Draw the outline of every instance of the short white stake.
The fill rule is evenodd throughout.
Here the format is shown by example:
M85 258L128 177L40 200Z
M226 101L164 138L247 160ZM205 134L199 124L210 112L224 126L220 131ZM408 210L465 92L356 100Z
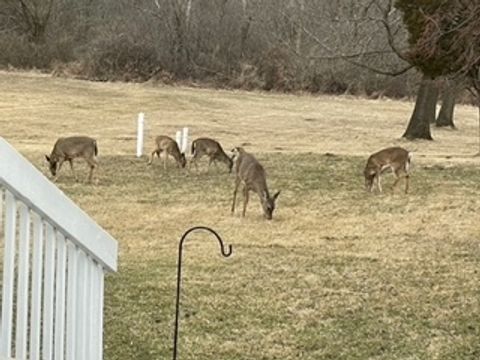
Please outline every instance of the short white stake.
M184 127L182 130L182 141L181 152L184 153L187 151L188 143L188 127Z
M176 134L176 141L179 148L181 151L182 145L182 138L181 131L177 131Z

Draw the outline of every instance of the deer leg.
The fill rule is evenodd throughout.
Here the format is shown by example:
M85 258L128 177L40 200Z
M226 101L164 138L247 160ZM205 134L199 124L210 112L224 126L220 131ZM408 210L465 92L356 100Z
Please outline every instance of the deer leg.
M392 191L394 191L396 186L400 180L401 179L400 172L398 171L392 171L392 172L396 179L395 180L393 184L392 185Z
M380 193L382 193L382 190L380 178L380 176L379 172L376 176L377 187Z
M207 171L208 172L210 168L212 163L213 163L214 159L213 158L209 156L209 160L208 164Z
M60 159L58 162L58 165L56 171L56 175L54 177L53 181L55 182L57 181L59 177L59 173L64 161L64 159Z
M370 192L372 192L372 194L375 190L375 188L378 188L378 174L375 174L372 180L371 189L370 187Z
M165 153L163 159L163 166L164 170L167 170L167 163L168 153Z
M401 177L397 177L394 182L392 186L392 190L394 193L395 189L395 188L398 183L401 179Z
M67 160L69 161L70 167L73 174L76 182L78 182L78 179L74 169L73 162L73 160L71 159Z
M235 181L235 185L233 195L233 201L231 211L232 215L233 214L235 210L236 197L238 188L240 182L239 179L236 179Z
M392 187L393 190L397 184L402 178L402 177L405 178L405 193L408 193L409 181L409 173L401 170L400 171L394 172L394 174L396 177L396 179Z
M87 180L88 183L90 183L92 182L93 172L96 167L97 167L97 163L93 158L89 160L87 160L87 162L90 168L89 174Z
M249 191L246 186L245 186L243 190L244 197L244 201L243 208L242 217L245 217L246 210L249 199Z
M157 149L155 149L151 154L149 161L147 165L151 165L153 162L153 160L156 153L157 157L160 157L160 151Z

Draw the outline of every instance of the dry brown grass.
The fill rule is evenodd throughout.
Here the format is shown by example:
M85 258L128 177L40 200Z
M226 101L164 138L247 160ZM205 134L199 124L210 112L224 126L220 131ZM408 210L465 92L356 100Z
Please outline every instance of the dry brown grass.
M456 121L461 131L433 129L434 142L407 142L400 138L413 107L412 102L306 95L300 96L237 91L220 91L216 90L117 83L96 83L62 79L39 75L1 73L0 84L3 94L1 107L5 137L14 144L33 151L44 151L45 144L51 144L59 134L88 133L99 138L104 154L113 155L125 155L134 153L135 120L138 112L145 112L149 131L147 135L152 146L154 136L160 133L172 134L180 126L189 126L194 136L211 135L219 137L226 145L248 143L253 152L272 152L276 151L292 153L313 152L317 153L332 152L347 155L365 155L390 144L401 144L431 159L443 155L467 157L478 152L478 122L476 109L469 106L458 106L456 110ZM56 123L55 132L49 126Z
M180 351L182 359L475 359L480 358L479 224L480 190L477 148L476 109L462 106L456 108L458 131L433 129L434 142L408 142L399 139L413 106L411 102L379 101L347 98L280 95L144 85L94 83L51 78L43 75L0 73L0 103L2 135L46 173L43 157L58 136L80 133L97 137L100 151L98 185L75 184L67 166L58 185L120 242L120 271L107 279L106 329L106 359L166 359L170 353L177 244L182 232L192 225L213 226L234 248L234 258L221 260L215 242L204 235L195 235L187 242ZM192 136L213 136L228 148L246 143L268 169L270 188L283 190L273 222L267 222L260 215L258 200L253 196L245 219L228 214L233 182L222 165L208 173L189 173L175 169L165 174L158 162L148 169L145 159L135 159L135 124L137 112L145 111L149 129L147 152L152 146L155 134L172 134L180 126L189 126ZM361 172L368 153L396 143L416 151L411 194L390 193L374 196L364 193Z

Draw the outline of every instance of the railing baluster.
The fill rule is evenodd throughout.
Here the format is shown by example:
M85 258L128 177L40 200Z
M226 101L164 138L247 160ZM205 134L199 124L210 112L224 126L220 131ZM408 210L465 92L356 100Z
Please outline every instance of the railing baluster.
M7 358L11 357L12 343L12 324L13 314L14 282L15 252L16 218L16 201L13 195L7 190L5 197L6 208L5 213L5 242L4 253L2 299L2 312L0 332L0 355Z
M96 316L98 323L96 330L97 346L97 353L98 351L97 359L103 359L103 319L104 297L104 269L99 263L97 266L98 287L97 291L98 297L97 307L98 307Z
M86 345L87 347L85 336L86 338L86 317L89 316L88 311L86 307L87 289L87 257L83 251L79 251L79 258L78 281L78 289L77 314L81 314L77 319L77 348L76 355L75 359L82 360L86 359Z
M89 359L94 360L101 360L102 342L101 321L102 311L101 307L102 303L101 294L101 284L103 276L103 270L101 266L92 260L90 265L91 277L91 281L90 285L91 289L90 295L91 307L91 318L89 334L90 334L90 342L91 342Z
M30 249L30 212L27 206L22 203L19 207L19 236L18 267L17 301L16 308L17 314L16 328L15 332L16 336L15 355L16 358L23 359L27 358L28 321L29 280L29 269L30 265L29 261Z
M54 335L55 349L55 360L64 360L65 340L65 310L66 276L66 241L64 235L58 232L56 235L57 239L57 249L56 276L55 299L55 331Z
M90 258L89 265L89 289L90 287L89 295L90 319L88 326L88 340L90 345L89 350L87 355L89 359L93 360L97 360L97 349L96 328L98 325L98 321L96 320L98 307L97 304L97 291L98 277L96 268L96 264L94 260Z
M30 360L39 360L40 358L41 321L41 308L42 286L43 255L44 231L43 221L39 215L35 214L33 216L33 245L32 280L31 316L30 335Z
M44 267L45 276L44 277L44 294L43 317L43 333L42 335L43 339L42 358L48 360L53 359L54 327L54 300L55 278L55 260L56 238L55 230L51 225L47 223L46 228L45 258Z
M78 249L74 244L69 242L67 246L68 248L68 273L67 296L67 304L66 347L66 359L75 359L76 346L77 342L76 323L78 316L82 316L82 314L77 314L77 302L78 294L77 290L78 266Z

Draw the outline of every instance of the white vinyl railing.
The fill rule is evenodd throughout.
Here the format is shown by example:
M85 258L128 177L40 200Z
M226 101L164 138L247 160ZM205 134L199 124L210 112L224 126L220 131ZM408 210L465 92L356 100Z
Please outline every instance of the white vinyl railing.
M104 273L117 270L117 242L92 220L54 185L4 140L0 137L0 254L3 259L0 327L0 359L37 360L95 360L103 358L103 309Z

